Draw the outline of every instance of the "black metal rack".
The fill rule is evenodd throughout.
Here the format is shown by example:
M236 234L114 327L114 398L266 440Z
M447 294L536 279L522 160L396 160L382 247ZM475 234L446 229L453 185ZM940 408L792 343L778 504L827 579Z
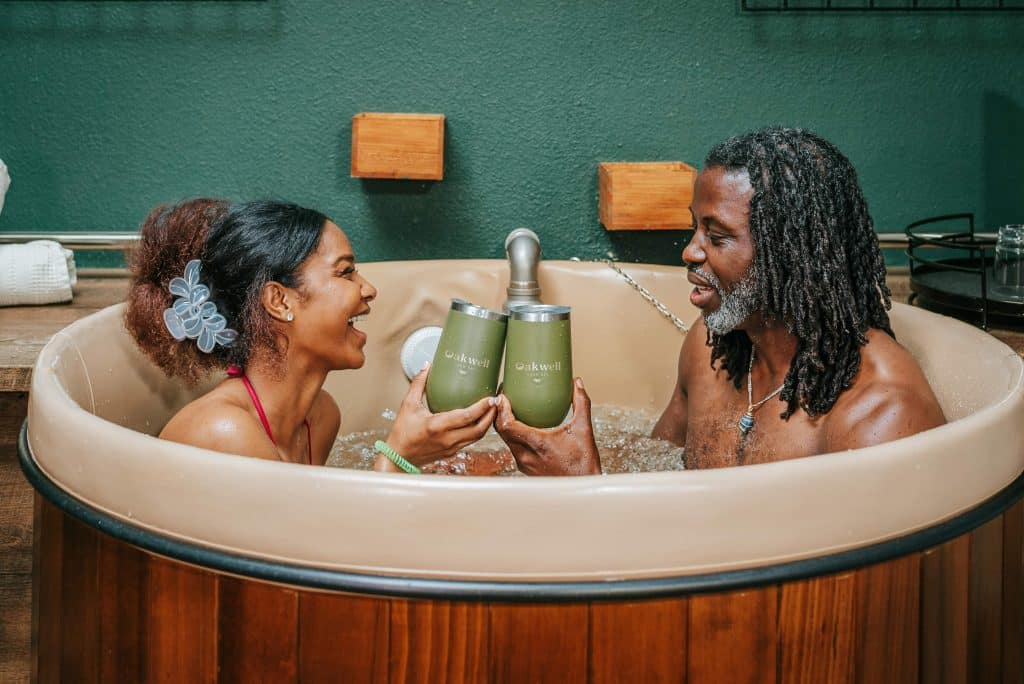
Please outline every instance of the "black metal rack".
M741 0L741 11L755 13L843 12L878 13L884 12L923 13L934 12L963 13L1024 12L1024 0Z
M911 303L978 324L984 329L994 324L1010 327L1024 327L1024 303L994 295L991 290L993 275L994 250L996 239L992 235L981 236L975 232L973 213L959 213L928 218L909 224L905 230L908 240L907 254L910 271ZM967 223L967 231L939 232L935 230L935 225L954 221ZM931 248L941 248L932 259L927 256ZM931 231L920 230L925 226L933 227Z

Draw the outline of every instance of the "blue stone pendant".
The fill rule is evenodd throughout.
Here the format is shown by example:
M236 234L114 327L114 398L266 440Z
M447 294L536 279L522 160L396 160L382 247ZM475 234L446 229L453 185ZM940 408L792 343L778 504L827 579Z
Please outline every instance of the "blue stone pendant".
M741 418L738 423L742 435L745 435L750 432L754 425L754 415L748 410Z

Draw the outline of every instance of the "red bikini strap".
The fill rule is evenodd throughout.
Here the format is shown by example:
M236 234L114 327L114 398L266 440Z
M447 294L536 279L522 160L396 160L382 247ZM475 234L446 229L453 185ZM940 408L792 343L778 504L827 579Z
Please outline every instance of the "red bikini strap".
M311 431L308 419L304 419L304 424L306 428L307 436L307 452L309 465L312 465L312 454L311 435Z
M256 392L242 369L234 365L230 365L227 370L228 377L240 377L249 394L263 426L271 442L276 448L276 442L274 438L264 410Z
M241 368L235 365L230 365L227 369L227 375L230 377L237 377L241 378L251 398L256 409L262 424L271 442L276 446L276 442L274 438L265 413L261 403L253 387ZM312 466L312 455L311 430L308 419L303 419L307 434L307 451L308 463Z

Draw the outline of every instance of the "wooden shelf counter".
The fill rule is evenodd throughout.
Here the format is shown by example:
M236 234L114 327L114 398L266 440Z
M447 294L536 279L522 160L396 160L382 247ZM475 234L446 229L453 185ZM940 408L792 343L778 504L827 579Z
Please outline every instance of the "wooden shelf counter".
M82 277L73 289L73 301L65 304L0 308L0 569L0 682L28 682L30 674L33 522L33 490L23 477L17 462L16 438L27 411L27 401L34 365L40 351L56 332L85 316L124 300L129 280L124 277Z

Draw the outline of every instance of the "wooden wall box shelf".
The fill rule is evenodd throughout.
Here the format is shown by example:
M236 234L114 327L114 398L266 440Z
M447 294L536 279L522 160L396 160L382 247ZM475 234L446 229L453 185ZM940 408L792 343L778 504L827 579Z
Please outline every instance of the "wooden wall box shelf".
M390 113L359 113L352 119L351 177L367 178L429 180L443 180L444 141L444 114Z
M599 164L599 202L600 220L607 230L656 230L683 229L693 227L689 209L693 195L693 188L697 173L694 168L682 162L607 162Z

